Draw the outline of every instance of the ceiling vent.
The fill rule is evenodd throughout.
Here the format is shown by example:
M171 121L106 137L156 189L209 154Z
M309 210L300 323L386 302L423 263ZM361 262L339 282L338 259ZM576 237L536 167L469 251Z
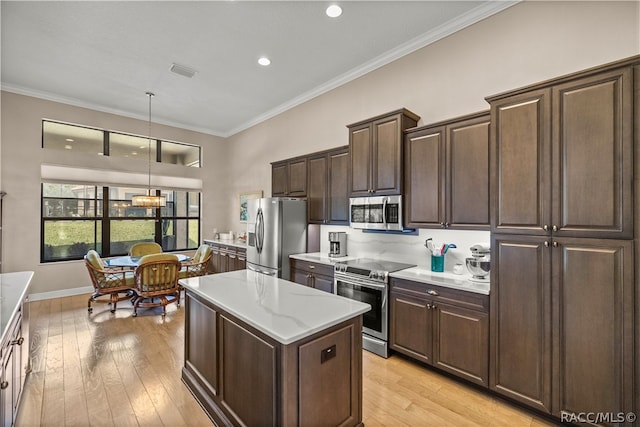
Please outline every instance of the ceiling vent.
M185 77L192 78L197 72L197 71L188 67L179 64L173 63L171 64L170 71L172 72L181 75Z

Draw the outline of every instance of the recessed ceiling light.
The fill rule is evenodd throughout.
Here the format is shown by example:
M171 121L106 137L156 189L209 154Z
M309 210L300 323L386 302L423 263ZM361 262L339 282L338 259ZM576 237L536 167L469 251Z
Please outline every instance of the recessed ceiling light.
M339 17L342 13L342 9L340 6L334 4L330 6L326 9L326 13L328 17L334 18Z
M134 156L138 154L135 150L134 152L133 150L132 155L134 155Z
M70 138L66 138L65 141L70 142L74 142L74 140Z
M269 58L265 57L261 57L258 59L258 63L263 66L267 66L271 64L271 62Z
M68 150L71 150L73 147L70 145L65 145L64 148Z

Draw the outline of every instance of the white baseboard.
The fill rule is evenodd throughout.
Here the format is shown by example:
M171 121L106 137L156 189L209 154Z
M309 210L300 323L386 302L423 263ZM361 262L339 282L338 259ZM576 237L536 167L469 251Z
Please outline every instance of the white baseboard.
M63 297L73 296L83 294L88 294L93 292L93 286L84 286L86 287L81 287L62 290L46 292L29 294L29 300L32 301L44 300Z

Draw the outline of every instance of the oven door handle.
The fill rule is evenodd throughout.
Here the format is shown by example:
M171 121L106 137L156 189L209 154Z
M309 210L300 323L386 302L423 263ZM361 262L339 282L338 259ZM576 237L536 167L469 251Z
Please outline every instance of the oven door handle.
M335 275L334 278L336 282L340 281L345 283L349 285L354 285L361 286L366 288L370 288L382 290L386 290L388 286L385 284L379 284L366 281L367 280L349 278L345 278Z

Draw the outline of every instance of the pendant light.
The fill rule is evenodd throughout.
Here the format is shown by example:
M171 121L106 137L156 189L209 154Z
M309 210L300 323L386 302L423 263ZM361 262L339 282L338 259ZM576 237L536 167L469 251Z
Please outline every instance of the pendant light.
M145 92L149 100L149 110L148 133L148 188L146 194L132 196L132 205L136 207L153 208L166 207L166 197L162 196L153 195L151 188L151 140L152 142L151 133L151 98L156 95L151 92Z

